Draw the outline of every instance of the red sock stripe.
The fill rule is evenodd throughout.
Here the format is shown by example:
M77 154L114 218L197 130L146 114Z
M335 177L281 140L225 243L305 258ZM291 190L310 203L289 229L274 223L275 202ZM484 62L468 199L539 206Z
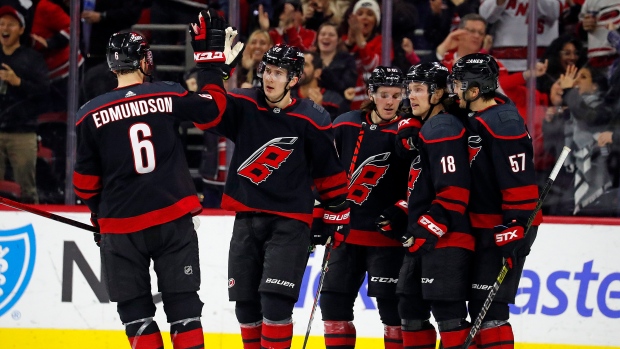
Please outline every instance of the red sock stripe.
M159 331L154 333L145 335L129 337L128 338L130 345L135 349L164 349L163 340Z
M242 325L240 326L241 330L241 334L243 343L243 349L260 349L262 324L255 326L248 326Z
M327 349L336 348L354 348L356 343L356 330L352 321L324 321L324 331L325 345Z
M403 344L402 331L400 326L384 326L384 345L385 349L403 349Z
M171 333L171 338L173 345L173 349L200 349L204 348L204 338L202 328L198 328L189 331L176 333Z
M432 329L428 329L417 331L408 331L404 330L402 331L403 345L403 349L434 349L436 346L437 336L434 328Z
M263 323L262 328L261 344L261 348L274 349L287 349L291 347L292 338L293 334L293 324L275 324Z
M440 332L441 341L444 349L458 349L462 348L463 344L469 333L471 328L470 327L459 330L449 331ZM468 348L474 349L477 348L475 340Z
M505 324L498 327L489 328L480 330L479 335L477 337L478 349L514 349L514 337L511 326L510 324Z

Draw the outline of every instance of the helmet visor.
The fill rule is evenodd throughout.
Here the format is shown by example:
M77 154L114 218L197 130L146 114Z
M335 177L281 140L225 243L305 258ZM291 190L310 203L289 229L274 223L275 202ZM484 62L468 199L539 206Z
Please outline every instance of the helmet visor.
M450 75L447 82L448 92L451 94L458 94L459 90L463 91L467 90L468 86L468 82L466 81L459 80L454 77L454 75Z
M415 98L423 97L427 97L430 93L430 87L428 83L423 81L409 80L407 85L408 97L410 98L417 97Z

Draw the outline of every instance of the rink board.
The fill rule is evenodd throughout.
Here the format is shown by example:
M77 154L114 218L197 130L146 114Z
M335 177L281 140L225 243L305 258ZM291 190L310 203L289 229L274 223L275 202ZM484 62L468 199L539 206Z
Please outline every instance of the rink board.
M90 232L27 213L4 210L0 212L0 348L116 348L129 347L114 304L109 302L101 281L99 254ZM517 303L511 310L511 320L519 348L620 348L620 332L618 328L620 313L620 227L615 220L607 220L603 224L582 220L580 225L556 220L542 225L532 253L528 259L521 283L522 293L517 298ZM201 299L205 303L202 320L207 348L242 348L233 305L227 298L227 253L234 217L230 215L202 215L199 231L202 277ZM294 316L295 323L293 348L301 348L309 317L323 253L321 248L310 257ZM383 333L375 303L362 290L355 305L355 323L358 335L357 348L381 348ZM320 308L314 319L308 348L324 348ZM74 212L58 207L55 213L86 223L89 216L84 212ZM159 301L156 319L164 331L168 326ZM161 299L154 288L155 299Z

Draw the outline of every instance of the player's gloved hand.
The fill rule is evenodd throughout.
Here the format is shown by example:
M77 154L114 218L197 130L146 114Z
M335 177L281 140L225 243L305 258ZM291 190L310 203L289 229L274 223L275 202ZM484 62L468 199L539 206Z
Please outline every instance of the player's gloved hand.
M233 41L237 34L236 30L228 25L225 19L217 14L215 10L202 10L199 15L199 24L190 24L190 34L192 38L192 46L194 50L194 60L199 68L217 67L221 70L225 79L229 77L233 69L241 57L244 45L243 43L238 43L233 47L231 47Z
M320 203L316 202L313 211L313 219L311 229L311 244L315 246L318 245L326 245L327 240L330 236L323 219L324 210Z
M375 220L375 224L379 232L388 238L400 241L400 239L403 235L406 229L408 221L408 206L406 201L400 199L396 204L389 207Z
M404 247L406 247L409 253L416 256L420 256L432 251L435 247L439 238L443 236L447 230L446 226L437 222L429 215L421 215L418 220L418 226L414 228L412 232L408 230L401 239Z
M349 232L350 210L348 201L345 200L339 203L327 205L324 209L323 216L323 223L325 224L328 235L332 237L333 248L337 248L342 242L344 242Z
M517 257L521 251L529 242L524 238L525 231L524 226L515 220L505 225L499 225L494 227L494 236L496 245L502 250L502 253L507 262L508 266L512 269L518 262Z
M98 223L98 215L95 213L91 213L91 215L90 219L91 223L97 230L98 231L93 233L94 237L94 241L98 247L100 246L101 236L100 231L99 233L100 227Z
M416 117L410 114L410 117L403 119L399 122L396 140L396 153L401 157L408 158L412 156L411 151L417 149L416 146L417 141L419 132L422 126L421 121Z

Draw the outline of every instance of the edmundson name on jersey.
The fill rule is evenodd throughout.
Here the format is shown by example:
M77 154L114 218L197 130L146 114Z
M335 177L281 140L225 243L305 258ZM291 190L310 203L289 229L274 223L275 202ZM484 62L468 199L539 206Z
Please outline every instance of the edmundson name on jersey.
M141 116L146 114L159 112L164 113L172 113L172 97L161 97L135 101L119 104L118 105L100 110L92 114L93 119L97 128L114 121L137 116Z

